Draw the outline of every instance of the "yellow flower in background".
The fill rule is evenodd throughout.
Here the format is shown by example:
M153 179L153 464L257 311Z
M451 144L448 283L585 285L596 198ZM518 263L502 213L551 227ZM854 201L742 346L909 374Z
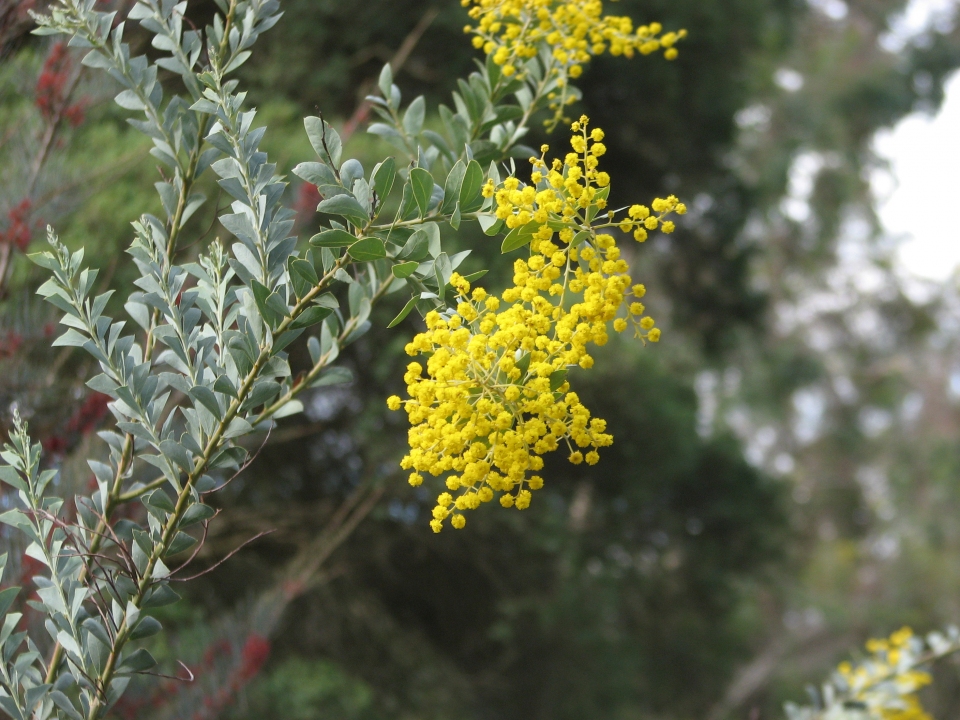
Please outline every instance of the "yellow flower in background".
M638 53L645 55L661 51L669 61L677 57L676 43L687 35L685 30L664 33L660 23L652 23L635 28L630 17L603 15L603 0L460 0L476 24L466 26L464 31L475 34L473 45L488 54L506 77L522 74L523 64L546 48L545 62L552 93L550 106L556 115L545 123L551 129L563 120L563 108L576 99L576 94L570 90L568 80L578 78L592 57L608 52L613 55L631 57Z
M610 179L598 169L598 158L604 154L603 133L583 117L572 125L571 151L562 159L532 158L531 185L510 176L497 186L490 180L483 194L491 200L496 215L510 231L504 241L506 249L529 246L529 258L514 261L513 284L498 297L476 288L456 273L449 280L457 295L456 308L426 314L426 328L405 347L410 356L426 355L426 364L411 362L404 377L409 399L389 398L390 409L404 408L408 415L410 452L401 460L412 485L420 485L424 473L445 478L447 490L438 497L430 526L438 533L447 519L457 530L466 524L464 513L498 497L501 505L522 510L530 506L533 492L543 487L543 455L565 447L571 464L597 464L600 449L613 443L604 420L593 417L567 382L567 370L574 366L589 370L595 362L590 348L607 344L610 328L619 333L632 326L636 337L655 342L661 333L639 299L647 292L645 286L633 283L614 236L601 230L618 228L629 233L640 215L659 226L667 214L686 212L675 196L653 201L654 215L646 207L621 221L605 208Z
M904 627L885 639L871 639L865 644L870 657L856 664L845 662L840 664L837 670L840 688L846 691L849 700L861 705L870 717L880 720L932 720L921 704L917 694L920 689L932 682L931 674L917 668L923 661L924 641L915 637L911 629Z

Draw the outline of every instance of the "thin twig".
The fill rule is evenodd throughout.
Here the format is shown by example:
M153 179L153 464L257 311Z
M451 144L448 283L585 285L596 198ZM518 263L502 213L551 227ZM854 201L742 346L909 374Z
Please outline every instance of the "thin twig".
M266 435L260 446L255 453L247 458L242 466L229 478L224 483L203 494L212 494L220 491L233 482L242 472L246 470L259 455L269 440L273 428L272 427L267 430Z
M186 582L191 581L212 572L218 568L246 546L267 535L272 534L275 530L271 530L263 531L244 542L226 555L225 557L218 561L212 566L195 575L185 578L178 578L168 577L169 581L174 582Z
M193 562L204 545L206 541L209 528L210 518L202 523L203 525L203 532L201 537L198 542L196 547L188 559L177 568L171 572L171 576L183 570Z
M195 675L183 661L178 659L176 662L185 669L189 676L188 678L182 678L178 676L173 676L151 671L139 671L133 674L143 675L189 683L193 683L195 680Z

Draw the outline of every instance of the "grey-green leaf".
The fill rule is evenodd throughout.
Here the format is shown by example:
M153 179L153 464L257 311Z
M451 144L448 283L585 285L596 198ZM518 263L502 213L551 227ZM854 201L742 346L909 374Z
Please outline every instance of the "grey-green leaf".
M420 217L424 217L427 212L433 190L433 177L429 172L422 168L412 168L410 171L410 181L414 199L418 208Z
M392 272L395 278L404 278L408 277L416 270L420 263L414 261L402 263L392 266Z
M484 180L483 171L480 165L476 160L472 160L467 167L459 193L459 200L461 212L467 213L476 211L483 205L483 198L481 192Z
M369 217L366 211L355 198L348 195L336 195L321 202L317 208L319 212L343 216L355 225L362 227L369 221Z
M312 146L320 158L335 168L339 168L342 151L342 145L340 137L332 127L320 118L311 116L304 119L304 123L307 134Z
M356 242L349 247L348 252L353 259L362 262L371 261L381 259L386 257L386 252L384 243L380 238L372 237L366 237Z
M387 327L390 328L394 327L404 320L414 308L420 299L419 295L414 295L407 303L398 315L389 323Z
M310 238L310 244L315 246L324 247L342 247L351 245L357 241L356 236L341 229L329 229L321 232Z
M138 648L123 660L117 669L117 674L130 674L143 672L152 668L156 665L156 661L150 653L145 648Z

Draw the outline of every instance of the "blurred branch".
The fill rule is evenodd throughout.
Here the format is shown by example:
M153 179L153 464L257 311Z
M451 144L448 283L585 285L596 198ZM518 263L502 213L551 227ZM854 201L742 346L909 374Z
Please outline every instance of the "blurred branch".
M781 662L789 656L794 662L805 664L812 658L817 658L812 666L819 667L822 663L822 656L832 656L856 643L859 636L853 633L847 633L839 636L827 634L824 629L812 633L799 640L798 645L787 632L782 632L769 640L766 645L753 660L739 668L735 673L722 699L713 705L706 715L704 720L721 720L729 715L765 687L777 671L781 669Z
M426 11L412 31L408 34L390 61L391 68L395 77L407 62L410 55L426 31L439 14L440 10L436 7L431 7ZM344 143L356 132L358 126L366 121L372 104L364 98L339 133ZM373 80L367 80L361 86L361 96L366 96L373 85Z
M4 59L11 51L14 43L20 38L28 33L33 23L28 11L43 12L48 4L45 0L0 0L0 60Z

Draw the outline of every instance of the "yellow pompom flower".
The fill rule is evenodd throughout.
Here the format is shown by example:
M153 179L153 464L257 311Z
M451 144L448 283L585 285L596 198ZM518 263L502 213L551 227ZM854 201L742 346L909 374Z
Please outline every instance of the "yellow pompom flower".
M404 377L409 399L389 398L388 407L405 410L411 426L408 435L410 450L400 464L418 478L426 474L443 479L448 491L439 495L430 526L438 533L448 519L458 529L466 522L463 514L499 496L500 505L525 510L545 481L538 473L544 466L543 456L566 446L570 463L597 464L600 450L614 442L603 420L594 417L570 386L566 373L573 365L587 370L595 364L590 347L606 345L610 331L621 332L632 325L636 337L656 342L661 334L641 303L629 301L646 293L643 285L633 283L614 236L606 231L619 225L609 214L599 214L609 189L599 185L595 151L603 134L584 115L575 124L574 151L561 160L532 159L539 184L525 185L512 175L490 189L492 209L508 228L528 239L529 255L513 262L513 284L496 297L454 272L448 282L457 295L453 307L427 313L426 328L404 348L410 356L425 356L425 363L411 362ZM658 214L631 209L631 215L658 222L678 204L674 197L654 201Z
M687 34L684 30L662 34L663 27L657 22L635 28L630 17L605 15L602 0L461 0L475 24L466 26L465 31L475 33L474 46L483 48L505 76L514 76L527 60L538 56L542 49L548 50L540 56L549 59L546 71L559 89L550 99L550 106L555 115L545 123L551 130L563 120L564 108L577 97L570 91L568 79L577 79L591 58L609 51L612 55L630 58L637 53L646 55L663 48L665 58L671 60L677 57L676 43ZM602 137L592 138L598 142Z

